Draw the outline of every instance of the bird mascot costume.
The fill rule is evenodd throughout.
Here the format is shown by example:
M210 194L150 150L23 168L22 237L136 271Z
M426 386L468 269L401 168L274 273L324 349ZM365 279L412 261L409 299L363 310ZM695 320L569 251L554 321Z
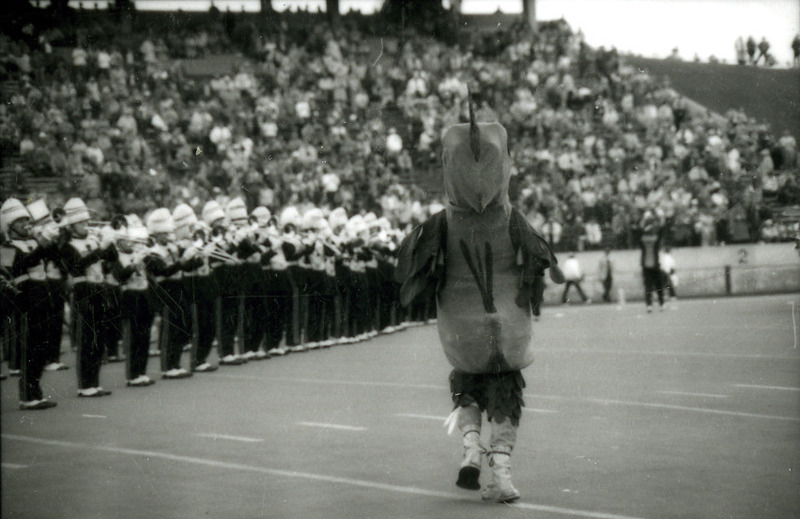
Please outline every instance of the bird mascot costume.
M491 479L482 492L483 500L495 502L512 502L521 496L511 481L510 460L523 405L522 391L526 384L520 371L532 363L532 307L542 299L546 268L555 283L564 283L563 275L546 240L532 228L521 213L511 207L508 194L511 167L505 127L497 123L476 123L470 103L470 122L449 127L442 136L444 182L448 206L411 231L401 244L394 278L400 285L401 303L405 306L420 295L436 290L438 331L446 358L454 368L450 375L450 385L455 408L449 419L452 431L456 425L463 435L464 456L456 484L463 489L478 490L482 456L485 452L492 470ZM488 449L481 446L481 425L484 411L491 428Z

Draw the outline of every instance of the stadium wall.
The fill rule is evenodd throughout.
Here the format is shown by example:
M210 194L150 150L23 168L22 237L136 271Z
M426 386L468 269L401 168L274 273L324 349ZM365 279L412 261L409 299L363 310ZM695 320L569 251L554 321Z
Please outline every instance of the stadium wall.
M770 244L746 244L709 247L689 247L672 249L671 253L675 260L678 279L676 295L680 298L750 295L776 293L800 293L800 254L793 242ZM640 263L640 250L611 251L611 258L614 265L613 302L619 302L621 288L627 301L641 301L645 298ZM582 286L587 295L596 302L602 300L602 289L597 270L603 251L588 251L576 253L585 277ZM545 295L545 304L560 304L564 285L547 284ZM569 296L570 302L581 302L578 293L573 288ZM562 265L568 254L560 253L557 257Z

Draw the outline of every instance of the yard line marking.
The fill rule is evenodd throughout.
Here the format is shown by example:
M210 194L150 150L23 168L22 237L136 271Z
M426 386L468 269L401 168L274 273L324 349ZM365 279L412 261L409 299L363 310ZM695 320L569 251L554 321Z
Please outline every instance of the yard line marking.
M287 377L269 377L268 381L280 381L302 383L312 383L338 385L347 385L389 387L416 388L425 389L446 389L449 391L449 386L426 384L412 384L397 382L365 381L343 380L318 379ZM259 376L237 375L232 375L219 374L214 377L216 378L245 379L262 380L266 378Z
M692 392L672 391L668 391L658 391L658 393L662 394L684 396L693 396L715 398L728 398L728 395L720 394L698 393Z
M211 433L196 433L195 435L199 437L211 438L215 440L220 439L243 442L252 443L263 442L264 440L259 438L255 438L236 436L223 434Z
M561 354L566 353L571 354L578 353L622 355L657 356L704 358L758 359L762 359L769 360L771 359L780 360L796 359L796 356L790 355L743 354L729 353L724 353L665 351L662 350L652 351L621 350L599 349L563 348L556 349L533 349L533 353L546 354Z
M444 422L448 418L445 416L439 416L427 415L407 413L400 413L395 415L395 416L411 418L417 418L422 419L435 420Z
M666 404L658 404L645 402L590 398L584 398L555 395L541 395L525 393L524 398L562 401L585 402L606 405L612 404L632 406L653 407L658 407L695 412L705 412L711 414L721 414L734 416L771 419L800 422L800 418L727 411L703 408L679 406L670 406ZM315 379L283 377L270 377L269 381L276 381L306 383L315 383L339 385L356 385L411 388L420 389L432 389L449 391L449 387L442 385L395 383L360 381ZM233 378L248 378L265 380L261 377L237 376L229 376ZM794 390L800 390L793 388L784 388Z
M605 405L613 404L617 405L636 406L686 411L733 416L759 418L779 420L783 421L800 422L800 418L796 417L770 415L742 412L685 406L644 402L614 400L612 399L589 398L587 401Z
M781 390L790 391L800 391L800 387L792 387L778 386L762 385L740 384L736 384L733 386L737 387L759 389Z
M4 462L0 465L3 469L21 469L28 468L28 465L17 464Z
M297 422L298 425L313 427L317 427L335 429L340 430L359 431L363 431L368 429L365 427L352 426L333 424L329 423L307 422Z
M80 416L87 418L94 418L103 419L107 418L107 417L103 415L87 414L83 414Z
M535 408L531 408L523 407L522 410L525 411L537 413L542 414L551 414L558 413L558 411L556 410L545 409Z
M224 462L203 458L185 456L155 451L150 451L63 441L42 439L3 433L2 438L6 440L19 441L37 444L84 450L106 452L115 454L159 459L190 464L200 465L228 470L236 470L289 478L294 478L366 488L377 490L435 498L451 501L474 502L476 499L465 499L462 494L425 489L416 487L389 484L374 481L346 478L321 474L291 471L237 463ZM637 517L599 512L520 502L516 502L508 506L519 509L559 514L575 517L584 517L592 519L642 519Z

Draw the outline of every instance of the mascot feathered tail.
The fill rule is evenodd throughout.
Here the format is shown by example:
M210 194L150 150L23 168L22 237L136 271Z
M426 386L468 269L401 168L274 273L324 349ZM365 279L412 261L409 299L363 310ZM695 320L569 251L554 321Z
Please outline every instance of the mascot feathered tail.
M394 279L401 284L400 302L405 306L430 287L436 287L438 332L447 359L454 368L449 379L456 409L449 419L462 431L465 451L457 482L459 487L478 490L482 453L487 452L493 478L483 491L483 500L508 503L520 498L510 479L510 454L515 442L523 403L522 392L525 385L521 370L533 362L531 315L543 296L545 269L555 283L564 283L563 275L547 242L509 202L510 162L506 129L498 123L476 123L470 102L470 123L450 126L442 136L444 183L448 202L446 208L417 227L405 238L400 247ZM491 436L488 451L480 445L480 434L483 411L491 425Z

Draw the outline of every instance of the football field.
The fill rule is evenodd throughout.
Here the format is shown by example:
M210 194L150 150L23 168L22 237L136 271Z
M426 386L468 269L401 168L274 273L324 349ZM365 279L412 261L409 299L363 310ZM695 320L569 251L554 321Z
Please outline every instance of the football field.
M43 375L43 388L59 405L48 411L20 411L15 378L2 381L2 518L50 519L295 518L621 518L800 518L800 295L681 300L663 312L645 313L644 304L548 306L534 326L535 363L524 370L526 405L512 461L513 480L523 497L512 505L482 503L479 492L461 490L454 485L462 452L459 435L448 436L443 422L452 409L447 380L450 369L441 351L435 325L415 327L360 343L287 355L179 380L161 380L146 388L126 388L122 364L103 365L101 384L114 392L108 398L78 399L72 351L61 357L73 369ZM150 358L150 376L157 372L158 359ZM482 482L490 476L484 459Z

